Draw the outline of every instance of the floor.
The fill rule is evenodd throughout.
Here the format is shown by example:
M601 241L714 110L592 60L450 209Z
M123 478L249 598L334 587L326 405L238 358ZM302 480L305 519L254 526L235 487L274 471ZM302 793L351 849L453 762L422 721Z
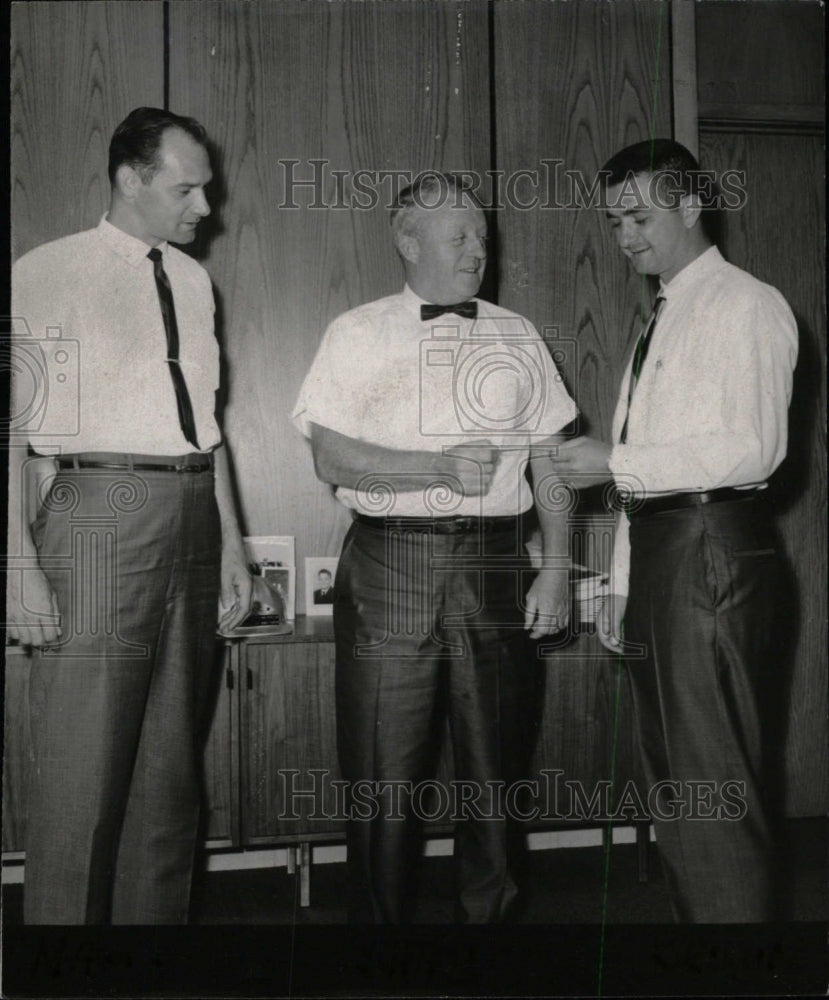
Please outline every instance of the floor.
M608 860L601 846L528 852L524 901L513 921L523 924L670 924L672 919L655 844L649 846L648 882L639 882L635 844L614 844ZM311 877L311 905L305 909L299 905L299 879L282 868L208 872L195 879L190 923L198 925L337 924L346 922L345 899L347 893L344 864L314 864ZM781 859L781 870L790 872L786 920L821 921L829 919L829 870L827 864L827 820L817 819L788 820L786 832L787 857ZM424 857L415 924L453 924L453 859L449 857ZM22 922L22 885L4 885L3 890L3 923L7 926Z
M649 881L639 882L635 844L614 844L608 862L601 846L529 852L525 903L508 928L452 928L453 883L452 857L424 858L415 925L406 932L345 926L345 865L319 863L312 868L311 907L299 907L299 878L282 868L208 872L195 881L190 928L182 928L44 929L22 927L22 885L3 885L4 995L261 997L304 996L579 996L712 995L743 996L824 994L826 986L826 923L829 919L827 819L788 820L781 870L789 872L787 923L749 927L681 927L673 926L655 845L650 844ZM64 971L72 985L52 993Z

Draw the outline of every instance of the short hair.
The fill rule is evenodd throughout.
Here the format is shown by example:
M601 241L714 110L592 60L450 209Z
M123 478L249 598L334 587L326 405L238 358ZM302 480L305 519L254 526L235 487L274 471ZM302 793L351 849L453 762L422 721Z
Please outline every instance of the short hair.
M332 576L331 571L325 568L319 569L317 574L318 578L324 574L331 578Z
M177 128L182 130L201 146L207 147L207 135L203 126L193 118L179 115L166 110L150 107L141 107L133 110L117 127L112 137L109 148L108 175L113 186L118 168L125 163L135 168L145 183L149 182L160 167L159 151L163 135L168 129Z
M471 189L470 179L460 174L430 170L420 173L412 184L401 190L392 203L390 213L390 220L395 243L401 235L418 235L420 220L416 209L430 210L443 207L449 199L454 199L454 205L460 207L464 197L468 197L476 207L481 208L481 203Z
M707 189L706 184L701 182L702 175L698 161L686 147L672 139L657 138L642 141L626 147L609 159L600 172L604 189L620 184L633 175L641 174L669 176L674 185L673 190L686 195L702 195Z

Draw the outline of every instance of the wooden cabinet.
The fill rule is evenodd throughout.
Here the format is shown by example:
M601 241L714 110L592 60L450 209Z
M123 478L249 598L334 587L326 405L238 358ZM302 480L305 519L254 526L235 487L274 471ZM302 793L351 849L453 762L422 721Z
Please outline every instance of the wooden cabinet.
M337 762L334 681L334 646L331 619L298 618L291 636L253 637L223 644L204 749L203 837L209 849L304 843L344 837L344 793ZM546 659L546 680L535 759L528 778L537 781L542 795L551 787L543 772L556 771L561 789L578 782L588 801L599 784L614 776L617 793L633 775L635 756L626 679L592 635L582 635L563 648L553 650ZM25 850L25 788L28 752L26 701L29 659L19 650L8 650L6 676L6 718L3 793L4 804L3 853ZM541 817L536 826L559 825L556 811L567 814L569 798L552 803L539 802ZM447 732L438 767L437 781L448 782L454 773ZM433 833L448 831L445 822L428 824Z
M343 795L337 763L334 697L334 647L331 620L298 618L293 634L276 637L255 637L226 643L223 652L222 681L205 746L205 836L209 847L252 846L326 838L343 832Z

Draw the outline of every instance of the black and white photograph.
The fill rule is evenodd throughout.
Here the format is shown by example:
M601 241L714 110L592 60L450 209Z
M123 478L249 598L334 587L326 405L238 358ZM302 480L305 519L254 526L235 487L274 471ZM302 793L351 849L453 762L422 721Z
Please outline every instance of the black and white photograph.
M305 557L305 599L306 613L310 615L332 615L334 602L336 597L335 582L337 563L337 559L328 557Z
M744 996L825 994L829 887L829 704L827 690L825 7L819 0L23 0L8 6L10 260L3 311L4 451L8 467L2 821L2 991L4 996Z

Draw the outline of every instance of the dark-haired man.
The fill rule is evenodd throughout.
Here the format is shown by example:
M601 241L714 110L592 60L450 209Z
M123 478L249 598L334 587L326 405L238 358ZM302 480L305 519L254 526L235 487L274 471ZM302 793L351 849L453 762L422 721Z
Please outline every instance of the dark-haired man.
M223 627L231 628L247 613L251 587L232 499L227 460L214 414L219 352L213 333L213 300L209 276L196 262L170 244L192 242L199 221L209 213L205 189L212 176L201 125L160 109L139 108L118 125L110 147L111 204L97 228L45 244L22 257L13 270L13 308L16 318L9 520L11 553L21 557L28 568L8 574L7 625L9 636L34 649L29 686L31 758L23 915L28 923L178 923L186 921L198 815L196 718L210 682L220 585ZM30 527L24 486L27 446L49 466L51 490L39 492L40 510ZM26 381L39 364L44 386Z
M458 869L458 920L486 923L502 919L517 893L509 856L507 818L521 811L510 791L526 775L532 743L539 664L524 628L535 638L565 626L567 614L567 522L543 503L537 503L548 561L534 579L522 550L521 515L534 504L525 475L533 442L551 437L574 418L575 408L536 329L520 316L476 298L486 263L486 222L479 206L452 175L428 174L401 193L392 214L394 240L407 280L403 292L350 310L330 324L303 386L293 417L310 440L318 477L337 486L337 498L354 513L338 566L334 612L338 746L341 770L352 791L347 828L352 920L400 923L412 918L418 853L417 820L440 814L456 821L455 852ZM451 729L456 783L429 799L423 783L431 779L446 715ZM551 486L547 453L531 458L538 498Z
M798 342L793 314L778 291L725 261L706 235L700 219L708 180L689 151L672 140L653 140L623 149L605 165L606 214L620 247L638 274L659 276L661 289L624 374L613 426L613 444L580 437L560 447L553 463L564 477L575 473L578 481L615 479L633 492L617 533L613 599L601 628L602 640L611 650L620 650L622 618L645 774L655 828L676 920L699 922L757 922L772 915L771 843L762 762L768 672L779 668L772 653L778 544L763 487L786 454L787 414Z
M317 575L317 587L313 593L313 600L314 604L329 604L333 605L335 597L335 591L332 584L332 577L331 572L325 569L321 569Z

